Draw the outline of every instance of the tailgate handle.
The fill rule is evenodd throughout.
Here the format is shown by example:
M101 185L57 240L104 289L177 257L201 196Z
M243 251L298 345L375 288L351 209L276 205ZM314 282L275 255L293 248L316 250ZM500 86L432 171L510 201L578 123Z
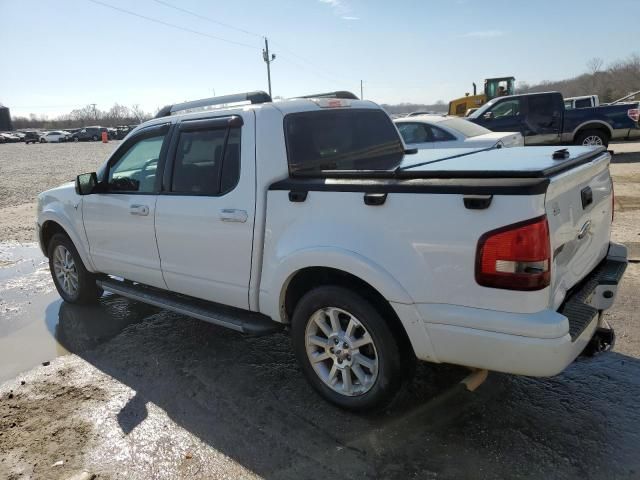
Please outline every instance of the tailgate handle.
M371 206L378 206L382 205L386 202L387 194L385 193L364 193L364 204Z
M593 203L593 194L592 189L588 186L581 190L581 196L582 206L584 210L587 206L588 206Z

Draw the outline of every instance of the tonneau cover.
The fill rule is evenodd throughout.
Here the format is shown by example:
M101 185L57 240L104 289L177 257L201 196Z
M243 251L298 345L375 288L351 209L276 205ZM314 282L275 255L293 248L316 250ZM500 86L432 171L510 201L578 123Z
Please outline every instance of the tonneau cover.
M405 156L397 171L397 175L415 178L546 178L579 165L587 163L594 160L606 151L603 147L571 146L562 147L546 146L544 147L519 147L483 150L458 149L434 150L419 150L417 154ZM552 158L555 151L567 149L568 154L566 158L556 159Z

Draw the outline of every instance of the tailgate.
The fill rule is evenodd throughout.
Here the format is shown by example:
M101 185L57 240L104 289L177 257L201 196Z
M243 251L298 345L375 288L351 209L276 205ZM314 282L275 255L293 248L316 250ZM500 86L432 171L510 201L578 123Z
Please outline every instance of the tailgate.
M551 177L545 200L545 208L549 224L551 248L553 255L552 276L551 281L552 305L555 310L562 304L567 292L590 273L606 255L609 244L612 217L613 199L612 181L609 172L610 155L605 150L590 161Z

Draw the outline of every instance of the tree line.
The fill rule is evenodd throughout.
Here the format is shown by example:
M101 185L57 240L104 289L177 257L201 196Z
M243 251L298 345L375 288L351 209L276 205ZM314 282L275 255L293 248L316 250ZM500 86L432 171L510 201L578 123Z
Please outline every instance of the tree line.
M601 102L605 103L614 101L640 89L640 55L634 54L626 59L615 61L605 67L603 59L595 57L587 62L587 71L575 77L563 80L553 81L545 81L531 85L526 82L517 82L517 93L530 93L548 91L559 91L566 97L570 97L586 95L598 95Z
M125 125L138 124L152 118L152 114L143 110L139 104L128 106L122 105L115 103L109 110L101 110L97 108L92 104L73 110L69 113L60 115L52 119L31 113L28 117L22 116L12 116L13 129L54 129L77 128L92 125L97 125L105 127L114 127L120 125Z

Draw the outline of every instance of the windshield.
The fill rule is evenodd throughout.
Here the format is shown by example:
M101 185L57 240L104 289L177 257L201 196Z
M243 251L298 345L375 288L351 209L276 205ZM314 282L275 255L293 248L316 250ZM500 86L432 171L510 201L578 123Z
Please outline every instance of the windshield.
M483 127L469 121L459 118L450 118L452 119L445 120L439 123L439 125L443 126L456 131L460 133L467 138L474 137L486 134L491 132L491 131Z
M284 123L289 167L292 174L303 172L307 174L317 174L323 171L356 170L368 171L375 170L389 170L395 168L402 160L404 153L404 147L397 130L387 114L381 110L363 109L348 110L344 109L305 112L287 115Z
M478 118L481 116L497 102L501 98L497 98L490 101L485 104L468 116L468 118Z

